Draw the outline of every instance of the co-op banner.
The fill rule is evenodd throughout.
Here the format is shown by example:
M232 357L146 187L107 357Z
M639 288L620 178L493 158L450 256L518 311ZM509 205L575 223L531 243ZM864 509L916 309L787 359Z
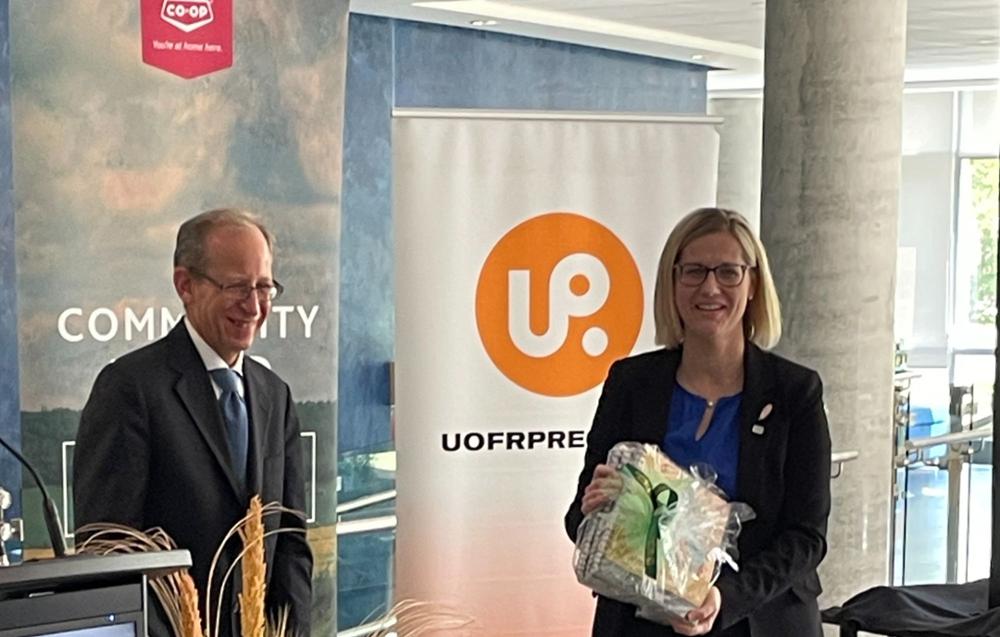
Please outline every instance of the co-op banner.
M396 251L397 543L397 597L442 602L471 617L490 635L579 635L588 633L594 599L574 580L571 547L561 519L571 500L582 464L586 433L608 368L614 360L654 346L650 304L659 254L669 230L685 212L715 202L718 136L709 119L566 114L417 111L396 111L393 128Z
M111 360L162 337L184 314L172 284L172 253L179 223L208 208L235 206L258 211L278 237L274 275L285 287L250 353L267 361L290 385L304 433L311 543L316 554L314 635L335 633L337 318L342 128L346 53L347 0L10 0L10 51L22 449L43 474L69 532L73 526L71 483L75 435L80 413L99 370ZM23 498L29 556L47 546L37 490L26 479Z
M233 34L233 0L140 0L142 44L142 58L145 63L184 78L194 78L232 66L234 45Z

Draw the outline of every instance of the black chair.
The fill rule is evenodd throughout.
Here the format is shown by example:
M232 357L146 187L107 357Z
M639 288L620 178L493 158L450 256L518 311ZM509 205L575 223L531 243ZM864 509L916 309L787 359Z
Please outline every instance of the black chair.
M981 580L965 584L925 585L892 587L882 586L867 590L851 598L842 605L821 611L824 623L840 626L840 637L856 637L859 631L895 637L1000 637L1000 608L988 608L989 580Z

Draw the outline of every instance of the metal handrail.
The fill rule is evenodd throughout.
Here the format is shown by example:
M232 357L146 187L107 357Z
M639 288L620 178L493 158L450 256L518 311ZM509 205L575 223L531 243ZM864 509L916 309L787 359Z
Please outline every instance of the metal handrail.
M838 463L838 464L855 460L859 457L859 451L851 450L852 451L833 452L831 455L831 463Z
M338 515L376 504L396 498L396 489L379 492L337 504L336 511Z
M906 452L914 451L944 444L954 444L977 441L992 438L993 432L993 426L991 424L959 432L955 432L924 438L920 438L906 441L905 448Z
M337 637L366 637L376 632L390 628L396 625L398 619L394 616L391 616L383 620L371 622L340 631L336 633Z
M901 468L919 464L943 468L953 459L963 462L980 450L987 439L992 439L993 433L993 424L989 424L971 429L924 438L915 439L906 441L902 450L897 456L895 462L897 467ZM948 452L942 457L929 458L927 454L931 448L948 445ZM978 450L975 446L976 442L980 443Z
M341 521L336 524L336 533L338 536L355 534L381 530L394 529L397 525L397 515L386 515L377 517L367 518L357 520Z
M859 451L855 450L847 450L849 451L833 452L831 455L831 479L837 479L843 474L843 464L856 460L860 456ZM833 469L835 466L835 472Z
M985 441L993 438L993 425L989 420L987 424L931 437L907 440L897 454L895 461L897 468L909 469L912 465L922 465L947 472L948 504L946 555L946 583L956 583L959 577L961 524L957 514L961 509L963 479L962 474L964 465L971 462L974 456L985 447ZM929 457L930 449L935 447L946 447L947 451L942 455ZM969 513L972 509L966 509L966 525L969 524Z

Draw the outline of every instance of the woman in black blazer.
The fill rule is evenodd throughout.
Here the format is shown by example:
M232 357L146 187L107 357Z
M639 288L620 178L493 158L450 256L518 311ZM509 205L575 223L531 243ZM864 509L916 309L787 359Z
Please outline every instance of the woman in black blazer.
M757 517L745 525L738 541L740 572L726 568L703 605L669 628L635 618L635 607L600 596L592 634L601 637L667 637L673 635L780 637L821 637L817 597L821 591L816 569L827 551L825 535L830 506L830 441L819 376L815 372L765 350L775 345L780 337L780 311L764 248L742 215L724 209L704 208L687 215L671 232L661 257L654 299L657 343L665 348L618 361L610 369L588 438L586 456L575 499L565 517L566 531L574 541L582 518L617 496L621 483L614 469L604 464L609 449L618 442L635 441L659 445L668 453L681 448L687 461L712 463L730 490L729 497L752 505Z

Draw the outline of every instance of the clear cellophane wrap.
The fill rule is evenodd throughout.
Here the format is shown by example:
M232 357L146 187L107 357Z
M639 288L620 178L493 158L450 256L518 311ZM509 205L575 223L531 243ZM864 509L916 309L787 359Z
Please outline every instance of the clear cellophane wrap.
M663 624L683 619L686 613L702 604L720 572L723 561L735 568L736 544L742 523L755 517L747 504L727 502L711 471L696 466L689 472L678 466L654 445L624 442L614 446L608 454L608 464L618 469L623 485L619 495L603 507L587 515L579 527L574 558L575 571L579 581L601 595L637 606L637 616Z

